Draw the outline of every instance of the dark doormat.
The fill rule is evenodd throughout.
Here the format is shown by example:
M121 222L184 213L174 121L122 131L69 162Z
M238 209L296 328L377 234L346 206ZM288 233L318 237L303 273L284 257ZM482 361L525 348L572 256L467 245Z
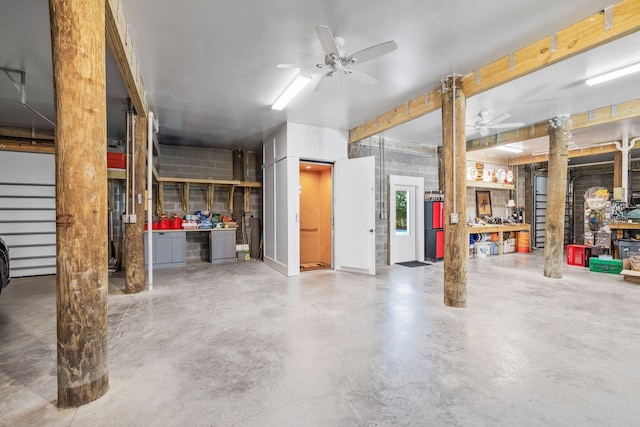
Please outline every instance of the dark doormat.
M411 261L407 262L400 262L395 264L402 265L408 267L418 267L432 265L429 263L422 262L416 261Z
M300 266L300 271L308 271L324 269L329 269L330 265L327 264L322 262L311 262L307 263L302 263Z

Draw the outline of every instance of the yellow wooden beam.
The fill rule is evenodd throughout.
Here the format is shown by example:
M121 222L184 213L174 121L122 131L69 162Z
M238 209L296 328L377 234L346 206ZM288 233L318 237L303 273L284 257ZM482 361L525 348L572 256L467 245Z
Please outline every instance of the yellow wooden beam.
M12 138L16 138L39 141L54 141L55 139L54 130L34 130L27 128L10 127L6 126L0 126L0 137Z
M467 141L467 152L475 151L491 147L529 140L537 137L548 136L548 126L547 121L528 126L499 133L485 137Z
M131 41L128 34L125 18L118 6L119 0L106 0L106 12L105 16L106 22L106 40L112 54L116 62L129 96L137 114L142 117L146 117L148 108L144 94L144 88L137 60L134 53Z
M34 143L26 141L18 141L7 139L0 137L0 151L9 151L32 152L41 153L54 154L55 148L53 142L36 142Z
M601 154L612 153L617 151L616 145L605 145L603 146L598 146L594 147L571 150L568 153L568 158L576 158ZM509 165L514 166L526 164L539 163L548 161L548 154L542 154L538 155L527 155L514 158L509 160Z
M605 23L605 12L598 12L554 34L532 43L469 74L463 78L462 88L467 98L548 66L640 30L640 0L623 0L610 7L612 21ZM439 101L440 95L438 89L428 93L428 103L424 96L411 101L405 106L400 106L380 115L375 119L351 130L349 134L349 142L356 142L379 133L440 108ZM424 104L421 108L414 110L412 114L405 113L412 105ZM557 42L552 47L554 38ZM430 102L433 97L434 103Z

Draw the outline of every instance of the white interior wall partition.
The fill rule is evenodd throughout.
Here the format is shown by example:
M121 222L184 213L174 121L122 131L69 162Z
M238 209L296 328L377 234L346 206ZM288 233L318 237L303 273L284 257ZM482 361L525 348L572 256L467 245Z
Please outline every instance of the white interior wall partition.
M11 277L16 277L51 274L56 274L55 175L55 156L51 154L0 151L0 235L10 248Z
M347 158L348 132L291 123L287 123L272 137L265 140L263 144L263 178L264 258L266 264L288 276L299 275L300 250L299 203L299 165L301 160L326 162L330 163Z

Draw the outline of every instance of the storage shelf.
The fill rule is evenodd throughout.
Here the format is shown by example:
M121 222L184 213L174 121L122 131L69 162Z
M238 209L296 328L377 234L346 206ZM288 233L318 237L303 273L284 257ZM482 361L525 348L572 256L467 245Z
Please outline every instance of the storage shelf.
M511 190L515 190L515 184L498 183L478 181L467 181L467 188L481 188L494 189Z

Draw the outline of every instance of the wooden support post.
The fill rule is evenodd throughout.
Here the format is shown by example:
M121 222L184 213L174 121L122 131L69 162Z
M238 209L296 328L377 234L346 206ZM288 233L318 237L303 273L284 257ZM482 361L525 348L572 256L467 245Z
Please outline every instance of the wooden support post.
M544 262L544 276L552 278L562 278L562 268L564 260L563 254L564 246L564 225L567 181L568 155L568 144L570 136L570 116L559 116L549 122L549 155L547 189L547 205L545 235Z
M613 178L614 196L617 188L618 190L622 194L623 177L622 152L618 150L614 154L614 171Z
M131 174L135 174L135 179L129 182L135 181L135 188L131 188L132 200L131 205L136 217L136 222L125 223L125 254L126 258L125 267L125 293L130 294L142 292L146 290L144 259L144 225L145 215L143 199L146 185L147 127L147 119L139 116L135 122L135 155L132 161L136 168L130 168Z
M445 79L442 90L442 119L443 133L442 166L444 178L445 238L444 269L444 303L449 306L456 307L467 307L467 300L466 282L467 276L468 242L468 232L466 222L466 153L465 130L465 114L466 100L462 88L462 78L458 76L450 76ZM457 223L451 219L454 212L458 217Z
M233 197L232 216L236 219L238 227L236 231L236 242L242 243L243 239L243 232L242 228L245 211L244 210L244 192L246 191L244 187L237 187L232 197ZM244 160L245 154L244 150L233 150L233 179L239 181L245 181L245 162Z
M106 102L105 59L105 0L49 0L50 11L53 72L57 123L56 132L56 234L57 264L56 288L57 306L57 352L58 406L63 408L80 406L98 398L108 391L107 346L108 249L107 227Z

